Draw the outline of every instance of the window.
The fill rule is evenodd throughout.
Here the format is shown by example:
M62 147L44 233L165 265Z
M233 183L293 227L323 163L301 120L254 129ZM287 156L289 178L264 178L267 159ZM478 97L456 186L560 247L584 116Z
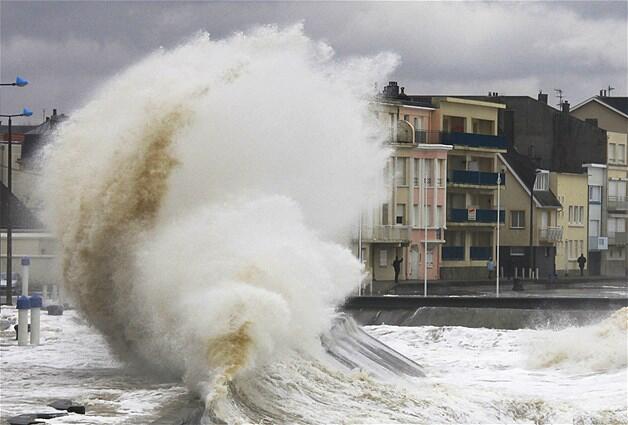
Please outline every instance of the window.
M388 215L388 204L383 204L382 207L382 225L387 225L389 224Z
M416 131L417 130L425 130L424 122L424 118L422 117L414 117L413 122Z
M473 134L494 135L494 121L490 120L477 119L472 119Z
M534 190L541 191L547 191L549 187L549 173L547 172L541 172L536 175L536 178L534 186Z
M608 155L608 161L611 163L615 162L615 151L616 145L615 143L611 143L609 144Z
M607 223L608 236L614 237L617 232L622 233L626 231L626 222L624 218L609 217Z
M569 208L569 212L568 221L569 223L573 223L574 221L574 215L573 206L570 205Z
M625 163L625 154L626 146L624 145L619 145L618 143L617 147L616 158L616 162L623 164Z
M463 117L449 116L444 115L443 118L443 130L446 132L465 132L466 120L467 119Z
M514 229L521 229L525 228L525 211L511 211L511 222L510 227Z
M581 206L579 208L578 206L579 212L578 219L577 223L581 225L584 223L584 208L585 207Z
M626 181L620 181L614 180L616 181L609 181L609 186L608 199L612 201L622 201L626 199Z
M524 256L525 254L525 248L523 247L510 247L510 255L513 256Z
M589 201L592 203L601 203L601 194L602 190L601 186L589 186Z
M409 115L404 115L404 119L403 117L404 120L409 122L410 120L410 119Z
M600 221L598 220L589 220L589 236L591 236L595 237L599 236L600 225Z
M380 249L379 252L379 266L381 267L385 267L388 265L387 258L387 250L385 249Z
M417 227L420 225L420 208L418 204L414 204L413 212L414 214L414 226Z
M402 186L407 185L407 162L408 158L397 157L395 160L395 180L397 185Z
M609 250L609 260L624 260L625 258L625 251L623 247L610 247Z
M396 205L395 224L405 224L405 204L400 203Z
M432 159L425 159L425 164L426 168L425 172L427 185L428 187L432 187L433 186L432 182L433 178L434 160Z
M435 220L434 227L442 227L444 223L442 211L442 207L441 206L437 206L436 212L436 216Z

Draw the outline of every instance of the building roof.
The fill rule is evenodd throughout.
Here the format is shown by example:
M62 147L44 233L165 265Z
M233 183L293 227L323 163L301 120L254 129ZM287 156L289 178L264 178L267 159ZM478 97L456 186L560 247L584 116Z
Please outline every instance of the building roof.
M628 97L620 97L598 96L594 96L584 101L572 108L573 111L593 101L598 103L627 118L628 118Z
M6 229L8 223L7 204L10 203L10 208L12 228L18 230L24 230L43 229L44 227L34 214L13 194L9 192L9 189L2 183L0 183L0 228Z
M521 154L515 149L511 149L506 153L500 155L515 177L522 185L529 194L532 187L533 188L536 177L537 166L526 156ZM533 197L536 202L538 207L545 208L562 208L561 204L551 190L543 191L537 190L533 190Z

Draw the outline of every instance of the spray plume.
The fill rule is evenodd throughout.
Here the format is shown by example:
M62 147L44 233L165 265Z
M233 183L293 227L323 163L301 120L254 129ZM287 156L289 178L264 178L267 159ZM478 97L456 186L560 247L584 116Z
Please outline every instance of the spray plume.
M338 62L328 45L308 39L299 25L282 30L267 26L214 42L205 33L170 51L156 52L106 83L83 108L75 112L61 128L46 155L46 180L42 188L47 200L47 221L61 241L63 282L82 312L107 338L117 354L184 377L193 388L209 379L214 388L291 350L306 350L317 345L318 335L330 324L330 312L356 285L363 270L349 250L336 242L345 241L367 199L376 200L379 177L388 154L382 147L379 131L370 124L367 93L372 82L393 69L397 59L390 54Z

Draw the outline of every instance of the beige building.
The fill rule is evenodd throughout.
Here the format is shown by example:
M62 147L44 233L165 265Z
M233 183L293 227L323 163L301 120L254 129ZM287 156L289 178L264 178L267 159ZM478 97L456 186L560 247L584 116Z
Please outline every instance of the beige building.
M589 208L591 210L589 226L590 256L601 256L601 274L613 276L628 276L628 235L627 231L628 221L628 98L607 96L600 92L600 96L593 97L572 108L571 114L607 130L607 164L589 164ZM604 171L604 178L599 182L595 173Z
M500 203L504 211L505 222L500 231L500 268L504 276L529 278L533 271L539 278L545 278L556 272L556 247L563 239L563 228L557 220L562 207L550 185L549 172L537 170L527 157L512 151L506 154L498 154L500 165L504 171L505 183L500 193Z
M588 215L588 177L586 173L579 174L551 172L549 176L551 190L557 194L559 202L564 206L557 214L557 226L562 229L562 241L557 242L556 269L559 275L569 275L579 271L577 260L581 254L587 257L588 249L587 223L589 222Z

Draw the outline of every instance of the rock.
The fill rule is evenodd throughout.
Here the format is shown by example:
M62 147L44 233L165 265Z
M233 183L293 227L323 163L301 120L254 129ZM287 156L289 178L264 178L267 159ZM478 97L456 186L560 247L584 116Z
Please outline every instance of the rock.
M64 307L61 305L52 304L54 305L50 305L46 306L46 309L48 313L48 315L58 316L63 315Z
M47 405L57 410L65 410L71 413L85 414L85 406L77 403L71 400L65 399L58 399Z
M68 416L68 414L64 412L61 412L57 413L38 413L36 414L37 418L44 419L51 419L59 417Z
M9 329L11 325L11 322L8 320L4 319L0 319L0 331L3 331Z

